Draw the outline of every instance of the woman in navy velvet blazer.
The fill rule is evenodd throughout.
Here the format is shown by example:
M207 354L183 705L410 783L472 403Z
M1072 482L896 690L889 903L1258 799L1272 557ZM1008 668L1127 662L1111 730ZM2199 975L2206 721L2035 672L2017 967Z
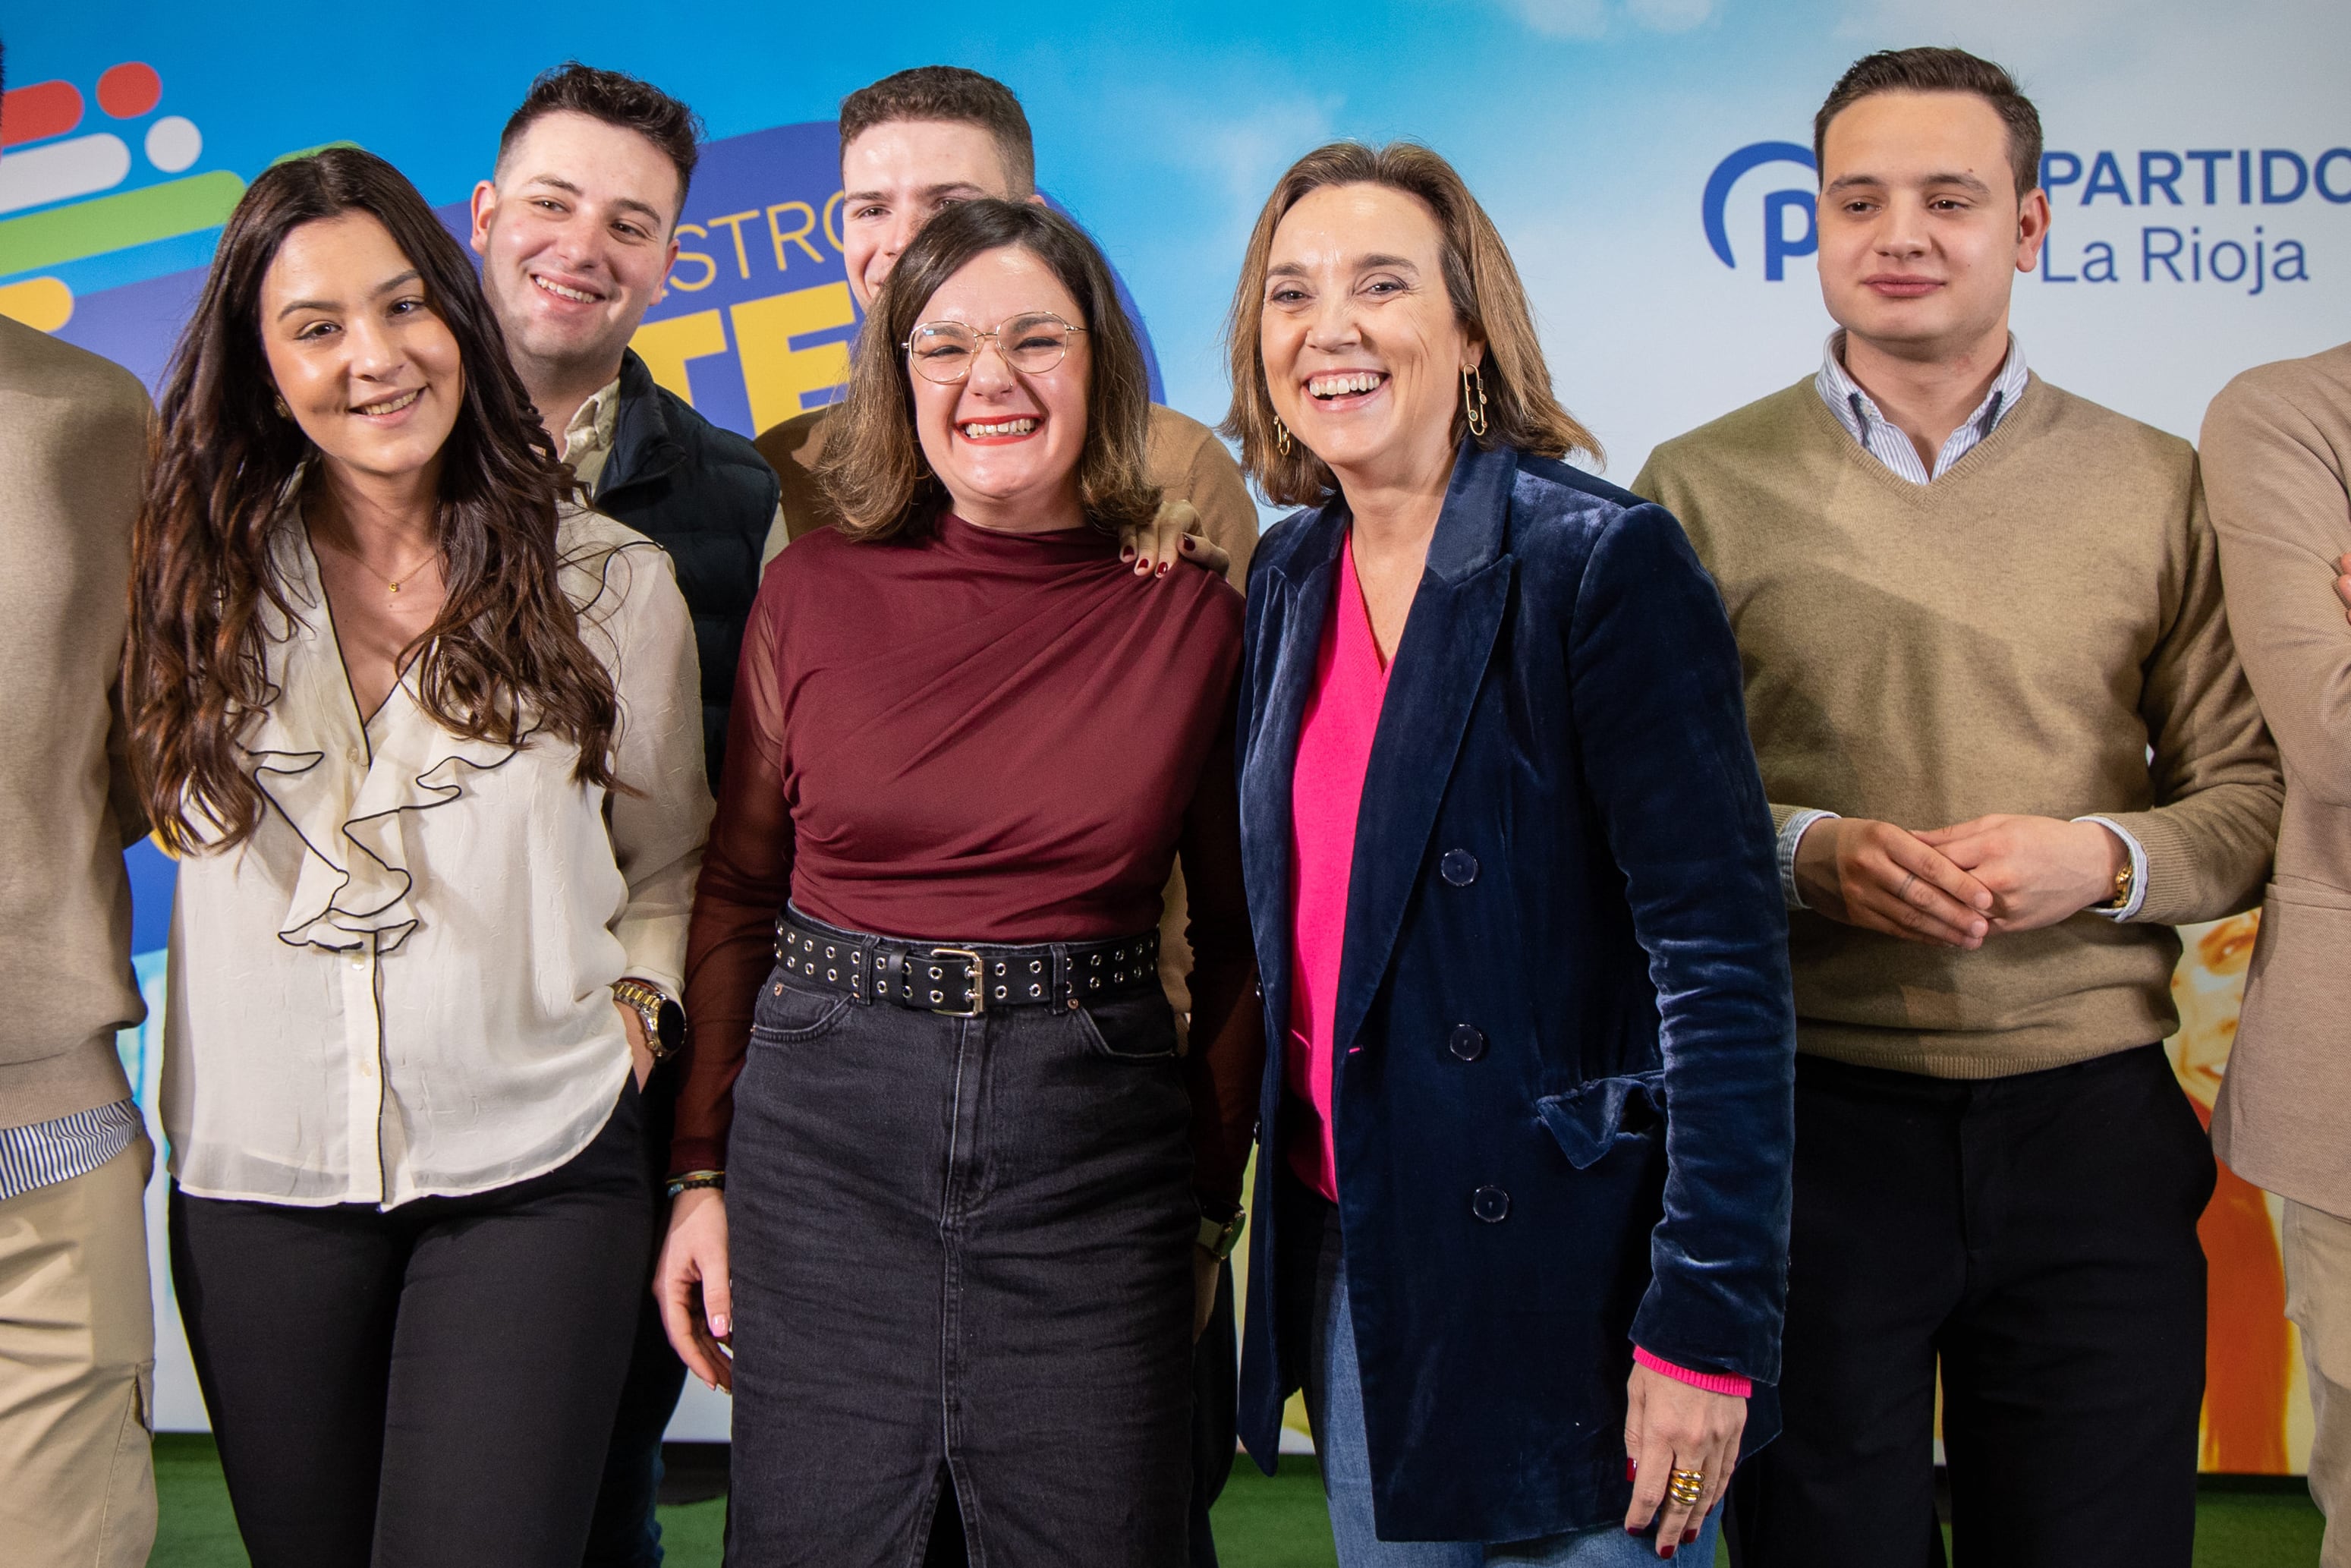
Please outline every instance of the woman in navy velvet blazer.
M1558 460L1594 444L1555 402L1518 277L1490 221L1445 161L1420 147L1339 144L1312 152L1283 176L1253 234L1229 329L1236 399L1227 428L1270 497L1309 506L1265 536L1250 575L1241 696L1243 853L1269 1025L1240 1412L1246 1444L1270 1471L1287 1392L1305 1386L1343 1564L1605 1563L1713 1551L1713 1510L1739 1455L1773 1436L1790 1191L1793 1019L1772 831L1744 722L1738 653L1719 597L1670 515Z

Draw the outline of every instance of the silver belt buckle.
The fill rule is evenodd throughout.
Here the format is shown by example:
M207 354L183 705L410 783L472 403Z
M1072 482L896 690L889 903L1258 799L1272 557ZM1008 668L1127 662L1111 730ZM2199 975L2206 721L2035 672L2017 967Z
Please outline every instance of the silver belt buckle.
M951 957L962 960L970 966L972 1006L967 1009L935 1007L928 1009L940 1016L967 1019L978 1017L986 1013L985 964L981 956L973 950L955 947L934 947L929 955L933 957Z

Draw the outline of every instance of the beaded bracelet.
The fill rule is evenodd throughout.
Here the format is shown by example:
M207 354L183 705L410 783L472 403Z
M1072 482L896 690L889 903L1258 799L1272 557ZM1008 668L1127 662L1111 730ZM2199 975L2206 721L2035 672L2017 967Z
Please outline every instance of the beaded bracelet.
M699 1170L686 1173L669 1181L666 1189L667 1197L674 1199L684 1191L700 1188L724 1190L726 1173L722 1170Z

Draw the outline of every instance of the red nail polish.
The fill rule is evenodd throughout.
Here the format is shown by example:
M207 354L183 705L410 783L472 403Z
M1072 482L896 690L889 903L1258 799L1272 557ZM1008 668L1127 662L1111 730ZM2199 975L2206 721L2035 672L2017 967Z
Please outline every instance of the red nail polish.
M1682 1544L1693 1544L1697 1542L1699 1532L1698 1529L1692 1528L1685 1531L1682 1539Z
M1660 1556L1665 1559L1669 1560L1674 1557L1678 1547L1673 1543L1667 1543L1660 1552Z
M1628 1457L1625 1467L1625 1475L1628 1481L1634 1480L1636 1475L1637 1462L1634 1459Z

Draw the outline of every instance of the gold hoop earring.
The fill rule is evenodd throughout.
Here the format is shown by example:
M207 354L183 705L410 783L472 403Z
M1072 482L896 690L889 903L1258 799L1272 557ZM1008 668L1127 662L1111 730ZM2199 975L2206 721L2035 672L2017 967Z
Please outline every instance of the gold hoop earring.
M1465 416L1472 437L1482 438L1488 432L1490 423L1486 412L1488 399L1483 384L1481 369L1472 367L1462 370L1462 380Z
M281 419L291 421L292 417L290 408L283 398L282 393L277 393L274 395L275 411Z
M1273 421L1277 450L1280 455L1286 457L1290 455L1292 447L1290 434L1277 414Z

